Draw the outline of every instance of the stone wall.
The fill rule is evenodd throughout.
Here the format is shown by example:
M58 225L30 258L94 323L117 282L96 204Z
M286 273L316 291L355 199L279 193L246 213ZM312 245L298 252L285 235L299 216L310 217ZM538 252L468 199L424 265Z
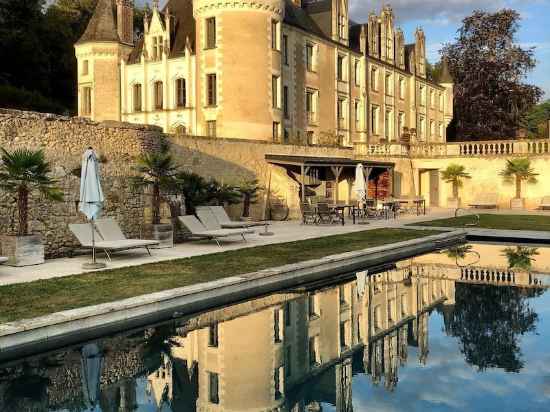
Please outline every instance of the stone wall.
M31 199L30 229L43 235L46 246L46 255L50 257L64 255L76 247L77 243L68 229L68 223L85 222L85 218L78 210L78 203L80 179L70 173L81 164L81 157L85 149L91 146L108 161L102 165L102 182L106 200L105 215L115 217L129 236L139 236L143 230L146 201L143 196L133 191L129 184L128 177L133 174L133 160L141 153L155 147L162 136L161 129L153 126L138 126L124 123L112 122L97 123L81 118L73 118L48 114L0 109L0 147L10 150L18 148L43 149L48 160L52 163L54 176L59 180L59 185L63 190L66 199L60 203L53 203L37 197ZM12 232L17 222L13 196L6 193L0 193L0 233Z
M265 159L266 154L281 155L332 157L352 158L353 154L352 149L331 147L286 145L265 142L234 139L218 139L198 137L178 136L171 135L169 139L172 144L173 152L180 166L185 169L199 174L206 177L210 177L224 183L237 184L245 180L257 178L266 189L257 203L251 208L251 216L256 219L262 219L265 208L267 191L272 202L280 202L290 209L291 217L297 217L299 210L299 182L283 167L269 164ZM344 180L341 184L340 191L340 199L346 199L346 195L349 191L348 183ZM239 216L241 205L231 207L231 214L235 217Z

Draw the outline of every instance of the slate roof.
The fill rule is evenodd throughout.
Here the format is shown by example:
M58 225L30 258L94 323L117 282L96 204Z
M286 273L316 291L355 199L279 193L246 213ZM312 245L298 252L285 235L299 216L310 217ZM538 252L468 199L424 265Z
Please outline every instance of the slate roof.
M285 0L285 14L284 23L294 26L320 37L327 39L327 37L315 22L308 14L303 8L298 7L289 0Z
M445 83L453 83L454 81L448 67L448 62L446 58L445 57L442 61L442 70L439 81L440 84Z
M98 0L97 5L85 31L76 44L81 44L86 42L95 41L117 42L121 41L118 36L115 16L113 2L112 0Z

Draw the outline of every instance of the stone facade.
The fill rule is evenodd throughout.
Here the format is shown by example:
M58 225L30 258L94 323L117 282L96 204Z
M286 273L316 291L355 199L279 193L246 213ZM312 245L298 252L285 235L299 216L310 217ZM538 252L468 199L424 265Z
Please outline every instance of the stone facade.
M428 79L426 68L426 38L421 28L414 33L414 43L405 44L404 32L395 27L395 17L390 6L384 6L379 15L371 14L365 23L355 24L350 19L347 0L243 0L236 2L219 2L211 0L170 0L161 11L155 1L151 15L144 18L144 37L134 42L123 39L121 24L131 21L131 9L126 1L100 0L86 32L75 46L78 68L79 115L96 120L116 120L158 125L168 132L182 130L191 135L242 138L275 142L322 145L330 141L349 147L356 141L375 143L398 141L406 134L414 141L445 142L446 129L453 115L453 83L447 71L438 84Z
M64 193L65 199L61 203L45 201L38 196L31 198L30 211L30 230L42 234L46 247L47 257L64 255L75 248L77 242L68 230L68 223L84 222L85 218L78 210L78 204L80 179L71 172L80 165L82 154L89 145L108 161L102 165L102 182L106 198L105 214L116 218L129 236L139 236L143 229L146 201L143 196L134 192L130 186L127 177L133 174L132 165L134 158L144 151L154 148L162 135L160 129L153 126L141 126L111 122L98 123L85 119L0 109L0 147L10 150L18 148L43 149L47 158L53 164L53 173ZM13 196L6 193L0 193L0 232L9 234L17 223Z

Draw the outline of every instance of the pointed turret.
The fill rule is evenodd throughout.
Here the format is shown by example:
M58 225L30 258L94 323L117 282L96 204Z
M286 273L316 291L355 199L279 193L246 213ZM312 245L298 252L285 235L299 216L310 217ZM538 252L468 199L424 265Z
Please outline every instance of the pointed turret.
M97 5L85 31L76 44L80 44L88 42L119 42L120 40L117 31L116 21L113 12L113 7L112 0L98 0Z
M442 60L442 65L441 74L439 82L441 84L450 84L454 83L454 82L449 70L447 57L446 59L445 56Z

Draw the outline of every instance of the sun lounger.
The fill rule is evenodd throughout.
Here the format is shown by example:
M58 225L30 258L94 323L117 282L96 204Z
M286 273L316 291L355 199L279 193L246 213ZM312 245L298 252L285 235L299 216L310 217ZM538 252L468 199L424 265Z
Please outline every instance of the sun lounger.
M222 228L228 228L226 229L235 228L247 228L259 226L264 226L269 224L266 222L244 222L232 221L222 206L210 206L206 207L209 208ZM196 210L202 209L204 207L200 207Z
M248 234L254 233L253 231L241 228L232 228L234 229L227 228L223 228L220 223L216 218L214 214L210 208L196 208L196 215L200 221L204 226L208 230L219 230L224 229L230 231L232 230L235 233L240 235L241 233Z
M115 252L141 248L145 248L150 256L151 254L149 248L151 246L158 245L157 241L148 240L126 239L120 239L106 240L95 228L94 231L95 248L104 251L108 259L111 260L110 254ZM92 248L92 239L91 224L70 224L69 227L70 230L84 248Z
M229 229L218 229L210 230L196 217L192 215L180 216L178 218L180 222L189 232L192 237L202 238L214 240L221 247L218 239L238 235L246 242L245 234L250 234L255 232L249 230Z
M473 208L488 209L498 209L498 201L497 203L498 195L495 193L488 193L480 195L478 199L468 205Z
M119 241L130 242L135 245L135 248L144 247L149 251L148 247L157 246L159 245L159 241L155 240L141 239L129 239L125 236L120 227L118 223L114 219L108 218L96 220L95 225L101 236L104 241Z
M8 259L9 258L5 257L0 256L0 264L4 263L8 261Z
M544 198L543 196L541 203L539 207L539 209L544 210L550 210L550 196L545 196Z

